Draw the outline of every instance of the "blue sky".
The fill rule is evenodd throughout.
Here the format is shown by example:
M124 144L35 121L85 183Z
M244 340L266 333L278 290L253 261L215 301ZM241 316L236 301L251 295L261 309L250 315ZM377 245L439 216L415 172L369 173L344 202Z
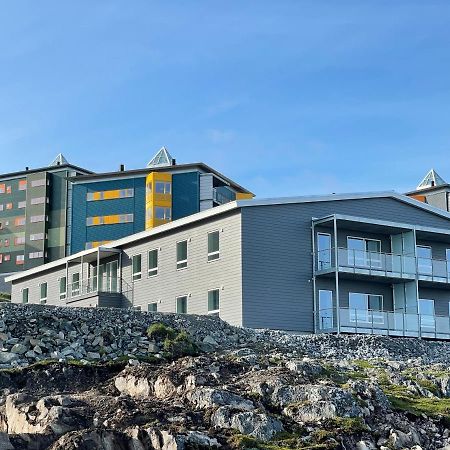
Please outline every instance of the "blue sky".
M392 189L403 191L415 187L431 166L450 182L450 1L392 0L196 1L27 1L2 2L0 22L0 173L45 165L60 151L73 163L99 172L116 170L121 162L128 168L142 167L163 144L181 162L205 161L262 197Z

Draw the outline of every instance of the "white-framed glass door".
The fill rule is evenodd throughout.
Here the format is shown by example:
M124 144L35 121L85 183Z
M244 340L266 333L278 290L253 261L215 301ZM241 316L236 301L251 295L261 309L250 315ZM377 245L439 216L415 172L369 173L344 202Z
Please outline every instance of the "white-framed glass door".
M418 245L416 248L418 270L419 274L426 275L432 275L433 270L432 263L432 251L431 247L427 246Z
M366 266L366 260L365 243L364 239L360 238L347 237L348 260L349 266Z
M447 275L447 279L450 280L450 248L449 248L447 249L446 250L446 265Z
M327 233L317 233L317 261L318 265L317 270L325 270L331 268L332 247L331 246L331 235Z
M334 321L333 318L333 304L332 291L328 290L319 290L319 329L332 329Z
M434 332L435 328L435 307L433 299L418 299L418 310L420 321L421 329L424 331L430 331Z

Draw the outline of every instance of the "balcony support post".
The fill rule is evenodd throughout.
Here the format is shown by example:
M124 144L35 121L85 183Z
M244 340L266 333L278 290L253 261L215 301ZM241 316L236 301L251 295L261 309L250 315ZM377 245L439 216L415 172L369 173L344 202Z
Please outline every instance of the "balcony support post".
M69 284L69 269L68 271L69 266L69 262L67 260L66 263L65 271L66 275L66 304L69 296L69 292L71 295L71 290L72 286L73 285ZM70 290L69 288L70 285Z
M96 290L97 294L99 290L99 280L100 274L99 270L100 266L100 247L97 247L97 269L96 286Z
M333 221L334 242L335 258L335 285L336 305L336 309L337 313L336 317L337 329L337 334L340 335L340 311L339 288L339 271L338 248L337 224L336 216L334 214Z
M316 287L316 257L316 253L315 230L315 225L313 219L311 228L312 236L312 258L313 262L312 273L313 298L313 310L314 330L314 334L317 334L318 330L317 323L320 317L320 313L317 302Z
M80 261L80 295L84 294L83 293L83 260L83 256L82 254Z

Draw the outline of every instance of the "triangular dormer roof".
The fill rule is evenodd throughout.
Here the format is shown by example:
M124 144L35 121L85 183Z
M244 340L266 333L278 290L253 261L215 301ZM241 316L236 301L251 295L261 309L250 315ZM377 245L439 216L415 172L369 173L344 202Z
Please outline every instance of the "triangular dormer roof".
M59 153L51 163L50 166L51 166L65 165L69 163L62 153Z
M155 155L146 166L150 168L155 167L171 166L174 165L175 160L172 157L166 148L163 146Z
M424 189L431 187L433 187L448 184L442 179L444 178L440 177L434 169L431 169L426 175L418 186L417 185L417 190Z

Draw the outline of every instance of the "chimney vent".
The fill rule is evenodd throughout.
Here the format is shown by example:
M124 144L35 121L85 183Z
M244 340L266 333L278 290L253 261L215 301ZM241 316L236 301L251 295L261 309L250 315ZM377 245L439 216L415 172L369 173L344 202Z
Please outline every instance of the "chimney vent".
M125 165L124 164L120 164L120 169L119 167L120 172L123 172L125 169Z
M176 164L176 160L174 157L172 160L172 165L175 166Z
M27 165L25 168L25 171L28 171L29 169L29 168Z

